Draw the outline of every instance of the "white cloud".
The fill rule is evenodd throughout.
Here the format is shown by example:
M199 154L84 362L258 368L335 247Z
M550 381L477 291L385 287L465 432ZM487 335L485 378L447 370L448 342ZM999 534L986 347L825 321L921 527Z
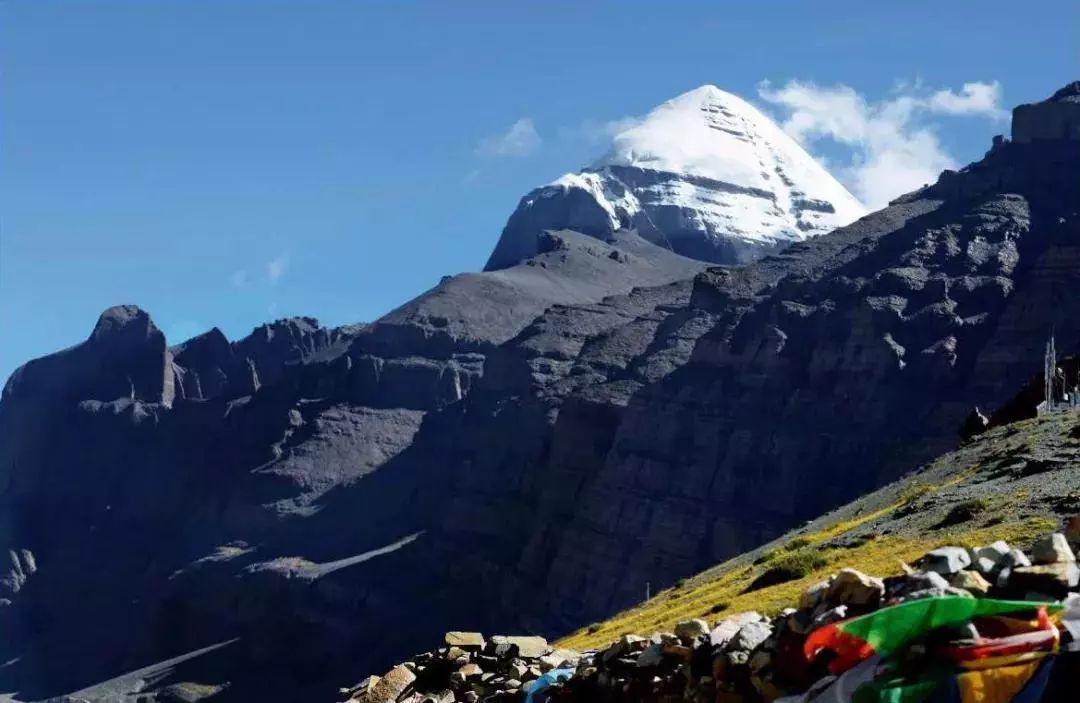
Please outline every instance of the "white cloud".
M523 117L515 122L508 130L502 133L484 138L477 147L477 154L489 157L524 157L530 155L540 148L542 140L531 118Z
M944 89L927 95L919 82L909 86L900 84L890 98L875 102L868 101L847 85L821 86L809 82L791 81L776 90L766 81L759 86L759 96L788 113L781 126L792 136L807 145L824 139L846 147L850 150L849 164L840 165L836 175L870 208L880 208L899 195L935 181L941 170L958 165L941 144L932 126L920 120L927 115L966 115L997 119L1006 113L1000 107L1000 85L996 83L965 83L959 93Z
M266 267L266 276L271 285L276 284L283 276L286 272L289 266L290 258L287 253L283 253L268 263Z
M230 281L233 286L237 288L243 288L247 286L248 282L248 274L246 270L241 269L233 272L230 277Z
M1001 120L1008 118L1009 113L1001 107L1001 86L996 80L990 83L976 82L965 83L958 94L950 90L941 90L934 93L928 100L930 110L941 114L956 115L979 115Z

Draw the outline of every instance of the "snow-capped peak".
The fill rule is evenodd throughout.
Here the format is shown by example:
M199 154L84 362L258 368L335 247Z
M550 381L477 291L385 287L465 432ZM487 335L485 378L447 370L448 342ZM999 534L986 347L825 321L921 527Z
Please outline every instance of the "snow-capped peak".
M752 260L783 244L821 234L854 221L865 213L863 206L797 143L763 113L744 100L709 84L666 101L627 129L616 134L607 153L587 169L566 175L526 195L511 217L486 268L505 267L535 253L536 236L544 229L572 229L603 238L620 229L636 229L642 236L686 256L719 263L738 263Z
M840 221L849 222L864 214L864 207L797 143L768 117L748 102L713 85L705 85L680 95L660 105L639 122L617 134L608 153L592 166L598 169L607 166L631 166L659 171L703 177L736 185L776 192L797 189L807 197L832 203Z

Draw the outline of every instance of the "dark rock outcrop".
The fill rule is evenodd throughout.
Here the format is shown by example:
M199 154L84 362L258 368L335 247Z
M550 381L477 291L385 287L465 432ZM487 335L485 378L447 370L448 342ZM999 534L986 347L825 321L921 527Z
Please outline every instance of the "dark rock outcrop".
M1080 81L1075 81L1057 91L1049 100L1035 104L1017 106L1014 112L1012 128L1013 140L1020 143L1028 143L1042 141L1056 142L1067 141L1080 141Z

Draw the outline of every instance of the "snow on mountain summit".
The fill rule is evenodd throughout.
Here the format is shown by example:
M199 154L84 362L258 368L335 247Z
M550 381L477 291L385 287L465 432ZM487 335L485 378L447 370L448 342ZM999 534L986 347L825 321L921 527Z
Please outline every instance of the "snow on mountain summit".
M655 109L642 121L616 135L610 151L592 167L628 166L704 177L732 184L775 191L778 181L795 183L780 190L803 189L807 196L831 202L839 212L846 211L853 220L864 213L861 204L799 145L770 119L749 103L712 85L705 85L666 102Z
M686 256L716 263L739 263L755 259L780 246L827 232L863 216L864 207L796 142L755 107L740 98L708 84L663 103L637 123L615 135L606 155L581 172L568 174L526 195L509 221L487 265L488 270L509 266L534 253L536 237L545 229L568 228L605 239L619 229L636 229L642 236Z

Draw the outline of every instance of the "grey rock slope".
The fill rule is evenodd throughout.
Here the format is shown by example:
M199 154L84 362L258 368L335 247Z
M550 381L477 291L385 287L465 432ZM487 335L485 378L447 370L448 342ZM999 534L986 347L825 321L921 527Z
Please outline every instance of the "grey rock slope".
M64 693L240 636L238 643L186 661L227 658L237 670L276 669L284 657L294 664L281 670L281 696L322 669L325 652L341 644L332 634L321 649L301 636L333 623L348 643L363 641L363 612L382 613L381 597L406 603L376 563L409 544L437 512L442 459L413 448L431 412L459 404L483 373L486 357L553 305L587 304L641 285L662 285L691 278L704 267L623 231L603 241L573 232L541 233L536 257L500 272L456 275L374 323L330 330L305 317L260 326L244 339L231 343L216 329L170 348L146 312L129 305L107 310L84 343L25 365L12 375L0 400L0 543L12 557L0 573L0 689L33 699ZM329 585L338 571L371 569L380 597ZM331 597L327 603L303 603L317 591ZM357 628L343 626L352 613L358 617Z
M1039 367L1046 332L1056 325L1060 350L1071 351L1080 344L1076 289L1080 272L1080 148L1066 137L1068 89L1038 107L981 161L848 226L796 244L746 267L708 269L620 231L609 240L563 232L542 237L538 255L508 270L455 277L373 324L327 331L305 320L282 321L231 345L212 333L170 349L141 310L112 310L86 344L27 365L11 378L0 402L0 543L13 554L0 579L0 628L0 688L32 700L71 691L226 641L232 644L192 657L161 683L229 684L214 700L290 700L331 691L359 670L377 670L452 628L559 633L631 605L645 593L769 539L949 448L971 406L997 407Z

